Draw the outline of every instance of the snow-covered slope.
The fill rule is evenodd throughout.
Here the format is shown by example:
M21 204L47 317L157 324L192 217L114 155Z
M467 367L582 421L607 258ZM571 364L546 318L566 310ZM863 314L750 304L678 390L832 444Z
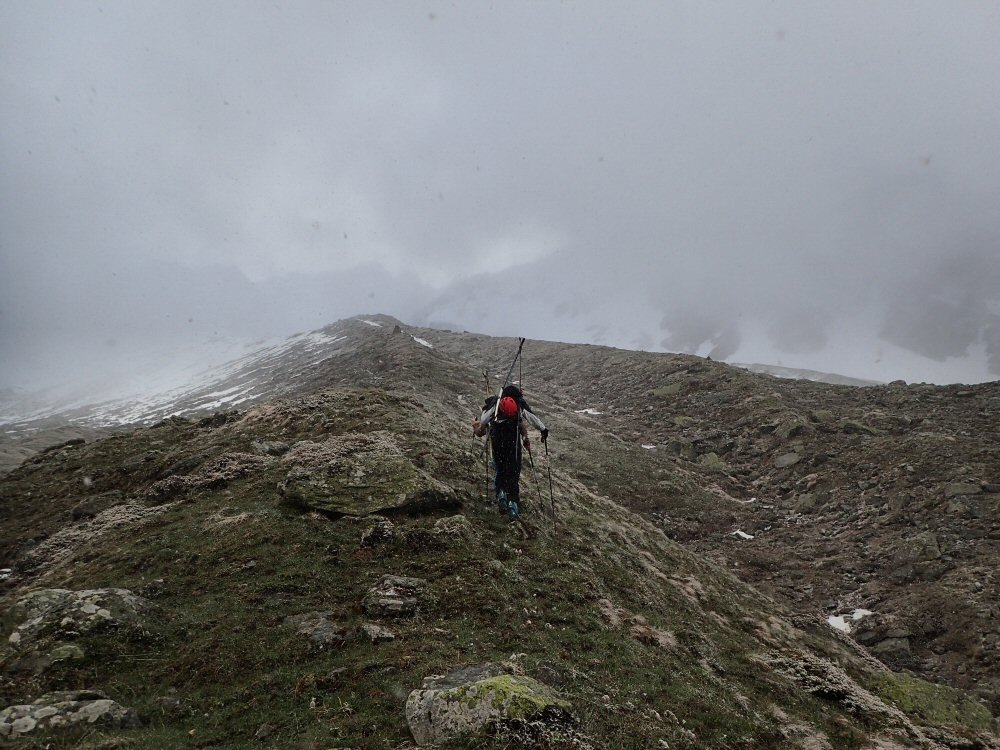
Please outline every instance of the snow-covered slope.
M149 424L174 415L194 415L239 406L243 407L261 400L277 397L295 389L296 381L318 364L351 346L365 320L356 318L343 321L320 330L293 336L281 342L244 347L245 354L223 364L198 368L195 363L172 369L169 376L163 375L163 368L150 369L149 373L131 372L130 385L114 396L108 389L74 393L48 392L29 394L7 391L0 403L0 426L9 434L29 424L43 421L106 427L128 424Z

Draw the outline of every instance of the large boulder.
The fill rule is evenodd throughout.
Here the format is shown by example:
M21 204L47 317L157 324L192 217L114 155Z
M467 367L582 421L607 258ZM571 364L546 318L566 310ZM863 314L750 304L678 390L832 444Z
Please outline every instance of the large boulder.
M529 677L507 673L500 666L489 664L457 670L446 676L425 678L422 688L411 692L406 703L406 718L416 743L421 746L443 742L458 736L483 731L488 725L506 722L540 721L555 724L573 724L571 705L551 688Z
M301 508L341 516L363 516L375 513L399 511L417 511L458 506L458 500L453 490L413 464L405 455L389 432L336 435L321 444L302 440L281 459L292 468L278 487L279 494L284 501Z
M48 694L30 704L14 705L0 711L0 739L13 739L31 733L42 733L71 730L76 727L91 725L99 725L103 728L119 729L139 726L139 721L134 711L119 704L100 692L82 690Z

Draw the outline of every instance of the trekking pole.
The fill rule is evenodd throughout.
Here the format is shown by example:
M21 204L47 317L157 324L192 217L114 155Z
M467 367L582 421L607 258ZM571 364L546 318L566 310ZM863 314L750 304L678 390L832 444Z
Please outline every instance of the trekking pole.
M485 474L486 478L485 493L485 503L488 507L490 503L490 472L489 468L490 462L490 438L488 433L483 448ZM484 368L483 373L486 385L487 398L491 395L491 388L488 371Z
M540 510L544 508L543 501L533 461L533 458L529 442L526 448L529 458L529 465L532 472L533 482L536 488L536 492L538 497Z
M556 511L554 501L554 497L551 473L551 462L548 451L547 439L542 441L545 448L546 463L548 478L550 493L550 508L553 525L553 534L556 534Z

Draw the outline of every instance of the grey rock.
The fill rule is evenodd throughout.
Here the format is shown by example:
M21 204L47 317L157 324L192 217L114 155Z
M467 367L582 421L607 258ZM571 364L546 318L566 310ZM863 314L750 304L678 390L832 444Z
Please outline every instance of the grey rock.
M394 633L385 627L371 623L366 623L361 626L361 631L365 638L374 643L379 643L393 641L396 637Z
M879 434L877 430L865 424L852 420L845 420L840 424L840 429L847 434L857 434L861 435L874 436Z
M411 462L399 447L391 432L374 432L333 436L323 443L299 442L281 459L292 467L278 487L278 492L283 501L300 508L341 516L362 516L388 511L417 511L456 507L459 503L454 491Z
M442 518L435 522L432 532L435 536L442 537L462 539L474 539L475 533L473 526L464 515L459 514L452 516Z
M138 717L132 709L126 708L97 691L66 691L47 694L30 704L14 705L0 711L0 736L12 739L34 732L50 732L70 730L81 725L99 725L105 728L121 729L139 727Z
M797 453L788 453L780 456L774 460L774 466L780 469L789 467L797 463L802 460L802 456Z
M379 583L370 589L363 601L365 611L375 617L406 617L415 615L427 598L427 583L424 579L389 575L383 575Z
M281 456L288 452L290 447L286 442L276 441L265 440L261 441L253 441L252 448L255 453L268 456Z
M406 717L412 734L418 746L440 743L460 736L478 733L488 726L506 721L536 721L552 724L575 724L571 711L573 707L554 690L532 678L507 673L495 664L459 669L445 676L425 679L422 688L411 692L406 702Z
M378 518L373 525L364 530L361 536L360 543L362 547L371 547L392 542L396 538L395 526L388 518Z
M982 487L978 484L966 483L952 483L945 486L944 491L945 498L950 498L978 494L982 491Z
M53 661L81 659L84 655L81 649L65 642L89 633L132 627L145 628L153 606L149 601L126 589L98 589L75 591L63 589L41 589L29 593L17 601L11 611L12 620L17 624L7 640L6 648L13 653L5 668L14 671L33 671L41 674Z
M331 611L324 611L320 612L312 612L286 617L283 623L286 627L296 628L296 632L307 637L321 648L341 645L347 640L348 632L346 628L330 619L335 614Z

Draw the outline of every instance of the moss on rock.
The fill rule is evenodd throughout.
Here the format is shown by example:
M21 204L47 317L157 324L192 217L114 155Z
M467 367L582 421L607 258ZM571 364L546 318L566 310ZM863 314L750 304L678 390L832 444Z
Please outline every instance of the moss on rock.
M548 720L572 721L571 704L549 687L529 677L504 673L496 674L496 670L485 668L478 673L461 670L472 679L459 685L447 678L425 680L424 689L412 691L407 701L406 714L412 734L418 745L437 743L459 736L483 731L488 725L506 721L523 722L544 717Z
M282 500L296 506L337 515L358 516L390 511L415 511L456 506L457 501L451 489L414 465L403 453L390 433L382 432L367 434L353 434L334 437L323 443L303 441L295 445L283 459L293 466L278 488Z

